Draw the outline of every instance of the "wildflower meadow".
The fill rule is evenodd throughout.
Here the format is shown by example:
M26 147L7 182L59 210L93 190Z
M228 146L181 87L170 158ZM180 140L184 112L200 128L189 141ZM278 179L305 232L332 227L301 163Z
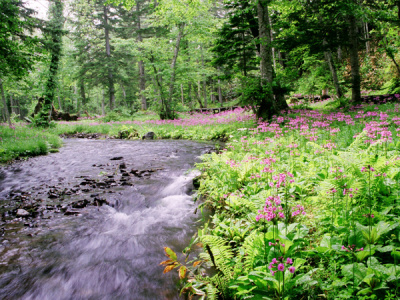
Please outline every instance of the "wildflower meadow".
M221 152L205 155L197 168L202 171L198 198L203 200L199 208L212 211L211 216L199 230L181 257L166 246L165 251L169 259L163 262L165 273L178 268L183 293L209 299L400 299L400 226L399 221L400 203L399 199L400 161L400 123L398 103L372 104L353 106L346 112L339 110L328 112L304 109L294 109L270 122L259 122L254 126L237 130Z

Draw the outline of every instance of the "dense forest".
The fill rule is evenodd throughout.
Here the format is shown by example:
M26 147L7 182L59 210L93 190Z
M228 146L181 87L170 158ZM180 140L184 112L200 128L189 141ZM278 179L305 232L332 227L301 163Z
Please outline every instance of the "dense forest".
M257 105L257 115L265 119L287 108L285 97L292 95L318 95L323 98L333 97L346 98L356 103L361 101L361 95L372 91L376 94L395 93L400 88L398 54L400 14L400 1L266 1L233 1L229 2L207 1L119 1L84 0L51 1L47 19L40 19L23 1L2 0L0 60L2 97L2 120L24 118L33 112L39 98L45 98L44 115L49 114L51 104L58 110L79 116L104 114L114 112L129 116L140 110L155 110L164 119L174 118L174 112L190 110L196 107L220 106L229 100L239 105Z

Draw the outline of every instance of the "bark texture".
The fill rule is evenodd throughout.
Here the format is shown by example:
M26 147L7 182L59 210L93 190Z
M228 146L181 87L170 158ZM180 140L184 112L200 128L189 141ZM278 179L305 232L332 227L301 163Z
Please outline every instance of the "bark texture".
M358 48L357 22L355 15L349 15L349 27L350 47L349 51L350 57L351 70L352 82L352 102L357 103L361 102L361 81L359 61Z

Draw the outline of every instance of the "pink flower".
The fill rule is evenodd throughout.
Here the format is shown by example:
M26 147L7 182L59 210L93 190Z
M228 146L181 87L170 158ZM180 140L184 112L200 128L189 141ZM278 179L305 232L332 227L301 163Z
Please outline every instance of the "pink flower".
M278 270L280 271L284 271L285 267L284 268L284 263L283 265L282 263L278 265Z
M287 258L286 264L293 264L293 260L291 258Z
M275 258L273 258L271 262L271 263L276 264L277 263L277 259Z
M292 266L287 269L291 272L289 273L292 273L292 275L295 271L295 267Z

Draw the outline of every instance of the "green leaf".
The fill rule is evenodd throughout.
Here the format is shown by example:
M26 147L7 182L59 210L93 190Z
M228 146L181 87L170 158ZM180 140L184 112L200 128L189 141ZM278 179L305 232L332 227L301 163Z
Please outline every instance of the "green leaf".
M175 252L170 248L168 247L164 247L164 249L166 256L173 260L174 261L178 260L177 259L177 256Z
M352 280L354 275L355 281L355 285L357 286L360 284L367 274L367 269L364 264L360 263L355 263L353 264L349 264L342 267L342 273L347 279Z

